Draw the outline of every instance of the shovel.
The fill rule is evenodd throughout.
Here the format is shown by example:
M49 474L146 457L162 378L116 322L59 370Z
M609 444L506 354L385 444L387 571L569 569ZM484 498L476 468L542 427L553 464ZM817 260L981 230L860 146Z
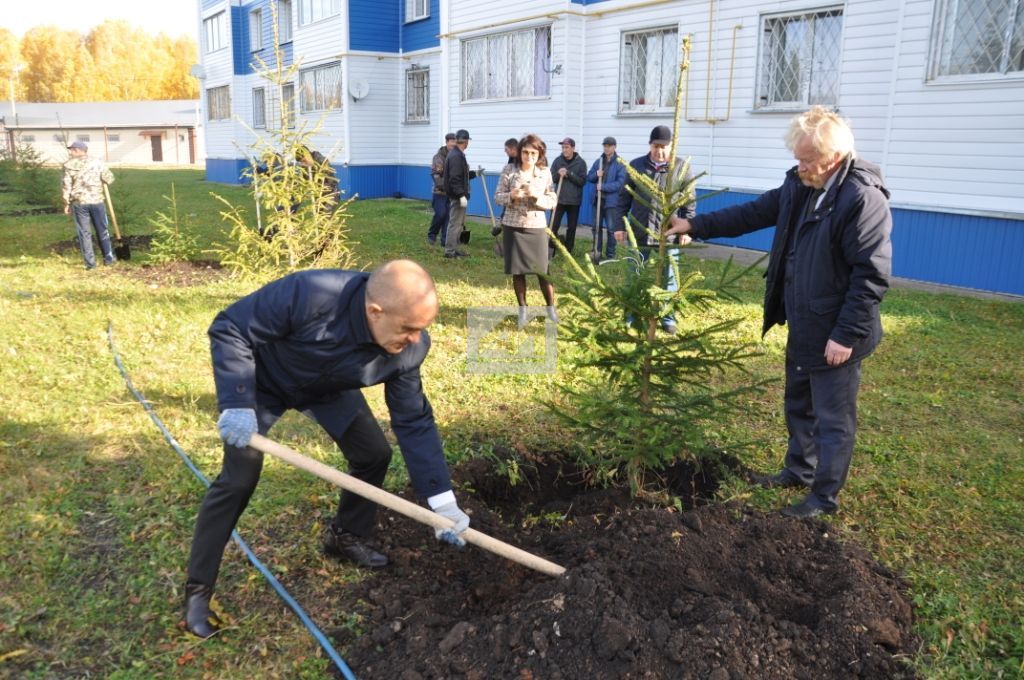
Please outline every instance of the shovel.
M107 184L103 182L103 189L108 211L110 212L111 220L114 230L116 239L114 249L115 257L119 260L131 260L131 254L130 247L127 241L122 239L117 222L117 220Z
M483 169L479 168L477 176L481 179L481 183L483 188L485 199L492 225L492 230L491 232L495 239L494 248L494 253L496 257L503 257L503 243L501 239L501 228L497 223L492 206Z
M601 204L602 192L601 185L603 177L598 180L597 187L596 202L593 239L594 247L590 255L590 258L593 264L599 264L603 250L603 228L601 224ZM602 171L603 169L603 161L602 163Z
M436 529L446 529L454 526L452 521L421 506L406 500L324 464L309 458L290 448L255 433L247 445L264 453L269 454L353 493ZM458 535L467 542L500 556L550 576L559 576L565 573L565 568L470 528Z

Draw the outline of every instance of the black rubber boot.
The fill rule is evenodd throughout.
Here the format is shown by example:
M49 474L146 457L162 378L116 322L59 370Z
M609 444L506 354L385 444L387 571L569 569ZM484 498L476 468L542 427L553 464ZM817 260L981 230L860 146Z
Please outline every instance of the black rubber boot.
M185 615L186 629L192 634L204 639L212 636L220 630L221 623L217 616L211 611L209 606L213 595L212 587L196 583L187 583L185 589Z

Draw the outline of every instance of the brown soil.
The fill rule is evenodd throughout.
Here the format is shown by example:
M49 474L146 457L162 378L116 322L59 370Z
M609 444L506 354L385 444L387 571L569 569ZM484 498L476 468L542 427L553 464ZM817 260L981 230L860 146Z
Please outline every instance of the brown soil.
M455 471L464 488L459 501L471 514L474 528L567 567L564 577L544 576L471 546L459 549L424 539L424 527L384 512L377 545L391 557L392 565L351 588L340 605L364 617L361 631L338 627L330 631L343 648L345 660L360 679L511 678L527 679L702 678L886 678L914 676L906 662L920 644L911 630L912 612L902 581L859 546L836 540L826 521L790 519L731 504L709 504L689 512L639 505L617 490L587 490L575 475L557 475L553 468L536 471L514 488L478 461ZM703 487L708 480L698 479L689 487Z
M163 263L157 264L147 263L136 266L132 263L121 263L112 270L123 276L155 286L185 286L200 285L226 278L230 274L215 260L197 260L193 261ZM152 235L126 235L121 243L116 245L127 245L134 256L148 250L152 239ZM55 243L50 246L51 250L60 254L73 253L78 251L78 241L73 239Z

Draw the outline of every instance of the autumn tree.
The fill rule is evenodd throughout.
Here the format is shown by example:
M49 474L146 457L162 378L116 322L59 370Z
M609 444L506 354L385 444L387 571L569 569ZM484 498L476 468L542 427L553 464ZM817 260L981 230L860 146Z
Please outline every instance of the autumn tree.
M27 101L38 102L60 102L93 101L92 90L93 64L91 54L84 48L82 36L74 31L66 31L51 25L31 28L21 39L21 52L25 67L20 75Z

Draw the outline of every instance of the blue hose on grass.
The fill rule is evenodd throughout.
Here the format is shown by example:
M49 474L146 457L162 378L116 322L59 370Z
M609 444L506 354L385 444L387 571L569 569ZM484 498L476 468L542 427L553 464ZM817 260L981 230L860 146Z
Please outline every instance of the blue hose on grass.
M292 610L311 633L327 655L347 680L356 680L355 675L323 634L298 603L287 591L279 581L255 555L236 530L231 533L233 539L256 569L263 575L280 597ZM180 446L157 415L149 402L134 386L118 354L113 337L112 322L108 322L107 336L109 345L113 355L114 361L122 376L127 387L147 412L154 423L162 433L167 441L195 476L208 488L211 484Z

